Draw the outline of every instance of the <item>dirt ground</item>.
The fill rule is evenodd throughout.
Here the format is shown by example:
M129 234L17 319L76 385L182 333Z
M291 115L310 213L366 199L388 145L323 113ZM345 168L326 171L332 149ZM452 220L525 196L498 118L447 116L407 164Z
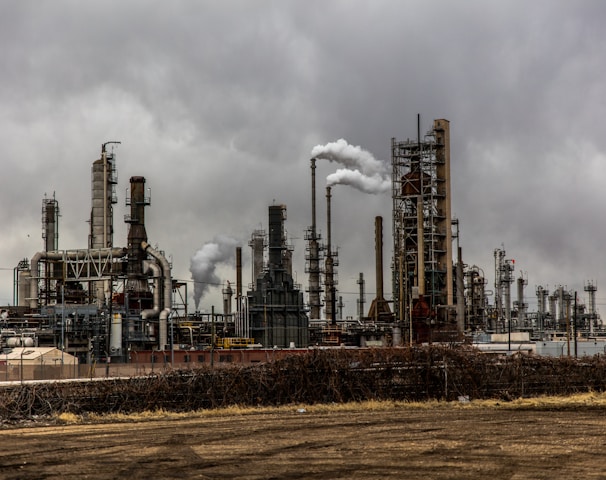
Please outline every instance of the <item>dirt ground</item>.
M445 406L434 409L395 408L383 411L340 411L333 413L298 412L296 407L275 412L115 423L16 427L0 431L0 479L7 479L195 479L348 479L397 478L418 479L577 479L606 478L604 459L606 448L606 409L561 412L517 410L493 408L457 408Z

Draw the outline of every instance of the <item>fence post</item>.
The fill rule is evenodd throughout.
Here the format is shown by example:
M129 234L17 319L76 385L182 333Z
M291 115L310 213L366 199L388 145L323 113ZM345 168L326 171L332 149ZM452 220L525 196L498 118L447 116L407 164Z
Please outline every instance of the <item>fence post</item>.
M444 364L444 380L445 384L444 391L445 401L448 401L448 377L447 360L445 356L443 360Z

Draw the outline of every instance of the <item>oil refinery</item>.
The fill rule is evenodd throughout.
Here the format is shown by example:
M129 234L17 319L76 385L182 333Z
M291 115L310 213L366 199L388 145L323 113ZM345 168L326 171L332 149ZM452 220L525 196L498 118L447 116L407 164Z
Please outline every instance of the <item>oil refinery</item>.
M114 206L117 202L117 164L112 141L102 144L100 157L92 163L90 232L81 249L59 250L59 203L54 197L42 199L43 249L18 262L14 270L13 304L0 307L0 345L7 358L12 348L54 347L84 364L153 361L159 355L167 362L213 362L213 351L247 351L246 361L261 361L267 354L316 347L375 347L440 342L473 344L488 352L531 351L542 355L593 354L605 352L603 323L596 309L596 286L592 281L585 284L588 305L578 301L578 296L561 285L551 290L543 286L536 287L536 311L530 311L525 289L528 276L515 277L515 263L502 247L494 250L494 285L489 285L482 268L463 263L463 247L459 245L459 222L451 214L450 121L438 118L424 135L419 125L414 139L391 139L391 172L383 177L371 168L336 173L360 176L356 180L372 180L375 188L391 193L391 259L384 256L383 216L377 216L368 229L374 229L376 293L366 309L364 271L358 277L357 317L343 317L343 301L338 288L338 251L333 242L331 209L332 185L326 186L326 239L321 237L317 219L316 161L329 153L319 151L310 159L311 185L311 224L305 232L305 285L298 284L293 273L293 249L286 236L287 205L271 205L268 209L268 231L254 230L250 236L252 282L245 287L242 278L242 245L234 246L232 254L236 264L235 285L224 282L222 311L201 313L189 306L187 282L173 278L171 263L166 253L151 246L145 222L146 209L152 205L144 176L132 176L125 202L131 211L124 219L129 231L125 239L114 238ZM386 295L385 280L391 282L391 297ZM224 361L235 361L233 356L224 355Z

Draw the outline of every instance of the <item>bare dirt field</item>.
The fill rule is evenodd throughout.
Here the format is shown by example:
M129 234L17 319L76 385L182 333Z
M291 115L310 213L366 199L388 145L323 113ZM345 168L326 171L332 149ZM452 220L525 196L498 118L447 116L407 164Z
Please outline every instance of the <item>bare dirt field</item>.
M309 407L303 412L296 407L237 414L196 415L89 424L15 426L0 431L0 479L170 479L174 478L229 479L349 479L353 478L462 479L577 479L606 478L604 459L606 448L606 409L598 408L558 411L523 409L464 407L446 404L435 408L410 408L395 406L379 409L352 408L330 412Z

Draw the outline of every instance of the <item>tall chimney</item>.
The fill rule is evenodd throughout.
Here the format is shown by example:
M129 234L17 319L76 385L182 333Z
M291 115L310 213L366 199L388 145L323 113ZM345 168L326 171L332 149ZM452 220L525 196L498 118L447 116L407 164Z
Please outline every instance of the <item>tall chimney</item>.
M383 282L383 245L382 222L382 217L378 215L375 219L375 250L376 256L375 260L376 266L376 297L372 300L368 316L376 321L380 320L391 321L393 317L387 301L384 299Z
M130 197L127 197L126 202L127 206L130 206L130 215L125 216L125 222L130 224L127 238L128 258L127 271L128 279L127 284L129 290L144 291L148 289L147 283L143 277L143 260L147 259L147 254L141 247L142 243L148 241L145 225L145 207L150 204L150 197L145 195L145 178L141 176L134 176L130 178Z
M308 237L309 243L308 263L309 283L309 297L310 315L311 319L319 319L321 306L320 295L321 291L320 282L320 269L319 246L316 224L316 190L315 181L316 159L312 157L311 162L311 184L312 206L312 223Z
M382 299L384 298L383 289L383 242L382 217L378 215L375 219L375 247L376 259L375 257L376 265L376 294L377 298Z
M325 279L326 299L325 312L327 320L331 320L331 325L336 325L336 301L334 275L334 261L332 253L331 238L331 187L327 185L326 189L327 211L327 240L325 266Z

